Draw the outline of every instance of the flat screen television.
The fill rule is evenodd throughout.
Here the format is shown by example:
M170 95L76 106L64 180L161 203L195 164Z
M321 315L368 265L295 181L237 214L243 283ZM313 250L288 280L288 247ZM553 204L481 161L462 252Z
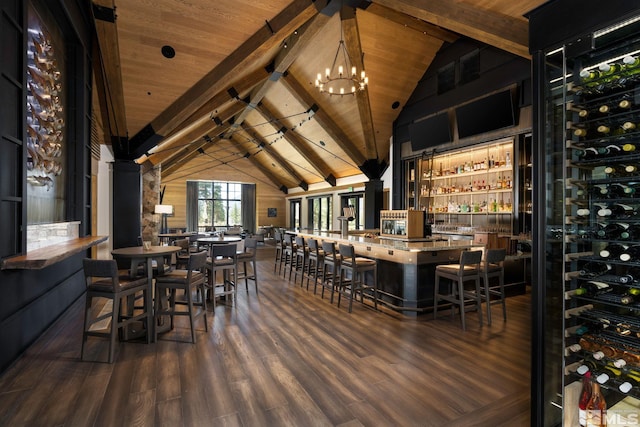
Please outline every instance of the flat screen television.
M459 138L463 138L474 135L516 125L516 114L512 95L510 90L505 90L461 106L455 109L456 118Z
M453 140L452 136L451 127L449 122L448 113L443 112L420 121L411 123L409 127L409 131L412 149L414 151L423 150L427 148L450 142Z

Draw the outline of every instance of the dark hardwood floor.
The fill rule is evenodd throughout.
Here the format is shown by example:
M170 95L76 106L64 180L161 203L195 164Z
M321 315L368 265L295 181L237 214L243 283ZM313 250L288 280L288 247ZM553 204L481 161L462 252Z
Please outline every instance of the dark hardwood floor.
M202 322L197 322L197 344L191 344L187 320L179 318L176 329L159 337L158 343L120 342L114 364L79 361L84 298L77 301L0 379L0 426L433 426L528 426L530 422L530 294L508 298L508 321L503 323L499 306L494 306L493 326L479 326L476 313L469 313L466 333L461 330L459 320L445 314L434 321L431 314L411 318L385 311L379 313L355 303L351 315L344 304L339 308L295 283L273 274L273 247L259 247L259 296L250 281L249 293L241 285L236 308L220 304L209 318L209 333L205 332ZM91 338L87 358L106 360L107 345L99 339Z

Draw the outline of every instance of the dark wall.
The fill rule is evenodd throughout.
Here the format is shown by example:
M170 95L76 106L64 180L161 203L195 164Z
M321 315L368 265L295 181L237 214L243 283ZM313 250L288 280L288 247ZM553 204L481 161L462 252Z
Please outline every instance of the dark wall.
M445 44L438 53L413 92L394 124L393 135L393 200L391 201L393 209L403 209L405 201L403 160L407 155L401 146L410 141L410 128L413 122L440 112L449 112L454 140L458 144L457 134L454 121L454 107L464 104L499 90L515 86L514 93L514 103L517 115L519 108L530 103L531 65L529 60L467 38L462 38L452 44ZM478 51L478 77L465 83L460 83L461 75L460 58ZM455 71L455 88L438 94L438 70L453 63ZM421 153L410 153L417 156Z
M25 142L26 120L26 14L28 2L23 0L0 0L0 114L0 259L22 254L26 251L27 207L26 202L26 146ZM62 29L67 47L68 91L67 142L70 154L67 165L68 183L67 220L81 220L80 236L89 235L91 214L90 199L90 150L91 61L92 29L89 10L90 2L78 0L33 0L37 8L47 8ZM0 372L4 370L84 292L81 261L85 254L79 254L44 269L38 270L0 270L0 284L2 291L0 307Z

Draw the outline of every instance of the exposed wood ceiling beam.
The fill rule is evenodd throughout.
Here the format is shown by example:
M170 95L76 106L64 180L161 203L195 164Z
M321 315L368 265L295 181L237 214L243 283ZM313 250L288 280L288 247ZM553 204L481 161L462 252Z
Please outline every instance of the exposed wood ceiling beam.
M245 96L257 85L263 82L269 75L265 68L261 67L254 72L234 83L234 85L220 92L208 101L175 129L153 150L150 150L151 153L159 149L163 151L175 143L179 144L194 138L186 136L195 129L199 128L213 120L219 120L224 121L229 119L220 118L223 111L233 105L237 105L237 98L241 98ZM159 156L153 156L150 160L154 164L164 161L167 157ZM232 114L235 115L241 111L237 111Z
M303 50L307 47L312 40L327 23L331 17L318 13L300 28L287 41L287 48L280 51L274 62L274 69L269 78L260 85L251 95L250 102L245 109L236 119L230 131L240 127L246 118L258 105L273 85L277 82Z
M126 143L127 131L127 126L123 88L115 11L112 0L97 0L92 3L97 42L98 55L94 55L94 65L96 81L98 88L97 92L101 108L103 127L105 134L104 141L116 144L115 150L119 149L118 145Z
M297 151L327 182L333 186L337 185L336 184L335 178L329 166L316 155L312 155L315 151L311 146L296 133L287 128L277 119L275 119L276 115L268 107L261 103L255 111L259 113L276 128L276 130L284 128L286 129L283 136L285 140L289 143L291 147Z
M530 58L528 47L528 22L512 17L489 11L460 2L454 4L449 0L374 0L380 5L434 24L441 27L483 42L525 58Z
M314 118L317 122L329 135L332 138L339 143L341 147L349 157L353 161L355 165L360 166L364 164L366 160L364 156L355 144L350 140L346 134L324 110L320 109L316 103L312 95L291 74L286 74L281 81L293 96L304 106L306 106L314 111Z
M340 12L340 17L344 35L345 45L353 66L358 70L364 70L364 63L357 22L355 9L343 7ZM357 91L355 95L363 131L366 154L367 159L377 159L379 158L369 96L368 91L368 87L361 91Z
M251 64L261 60L262 53L278 45L290 34L319 12L316 8L324 6L315 4L325 2L311 2L307 0L293 0L290 5L263 26L247 40L169 106L131 139L134 151L133 155L140 155L152 148L163 136L167 135L189 117L193 111L199 108L216 94L233 83L236 74Z
M258 169L278 188L284 193L287 194L288 192L288 186L281 182L279 178L267 167L257 160L254 155L248 157L249 161ZM239 151L245 151L242 145L234 139L233 135L229 140L234 147Z
M173 173L175 169L196 157L200 148L206 149L217 141L223 139L223 135L228 131L231 126L230 120L243 109L243 104L237 102L233 107L220 114L220 124L214 122L210 120L206 122L201 126L194 129L185 136L185 148L177 150L168 150L169 159L162 161L163 167L163 175L166 173Z
M251 140L259 141L256 145L256 147L272 158L274 162L280 166L292 179L295 182L305 191L308 189L308 184L296 172L291 166L288 161L281 156L278 152L271 148L270 144L254 132L250 131L246 126L242 126L242 130L248 134Z
M446 42L452 43L459 39L459 35L453 32L447 30L415 17L405 14L384 6L376 2L367 7L366 11L411 29Z

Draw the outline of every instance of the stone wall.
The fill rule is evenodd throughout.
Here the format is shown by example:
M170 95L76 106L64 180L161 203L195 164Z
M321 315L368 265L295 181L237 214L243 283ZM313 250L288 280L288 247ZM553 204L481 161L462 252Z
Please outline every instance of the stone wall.
M80 221L74 221L70 222L65 222L29 225L27 227L27 252L37 249L57 244L73 239L77 239L79 236L79 229Z
M160 204L160 192L161 172L160 165L143 174L142 177L142 219L141 223L143 240L151 240L153 245L159 244L158 234L161 226L161 216L154 213L155 205Z

